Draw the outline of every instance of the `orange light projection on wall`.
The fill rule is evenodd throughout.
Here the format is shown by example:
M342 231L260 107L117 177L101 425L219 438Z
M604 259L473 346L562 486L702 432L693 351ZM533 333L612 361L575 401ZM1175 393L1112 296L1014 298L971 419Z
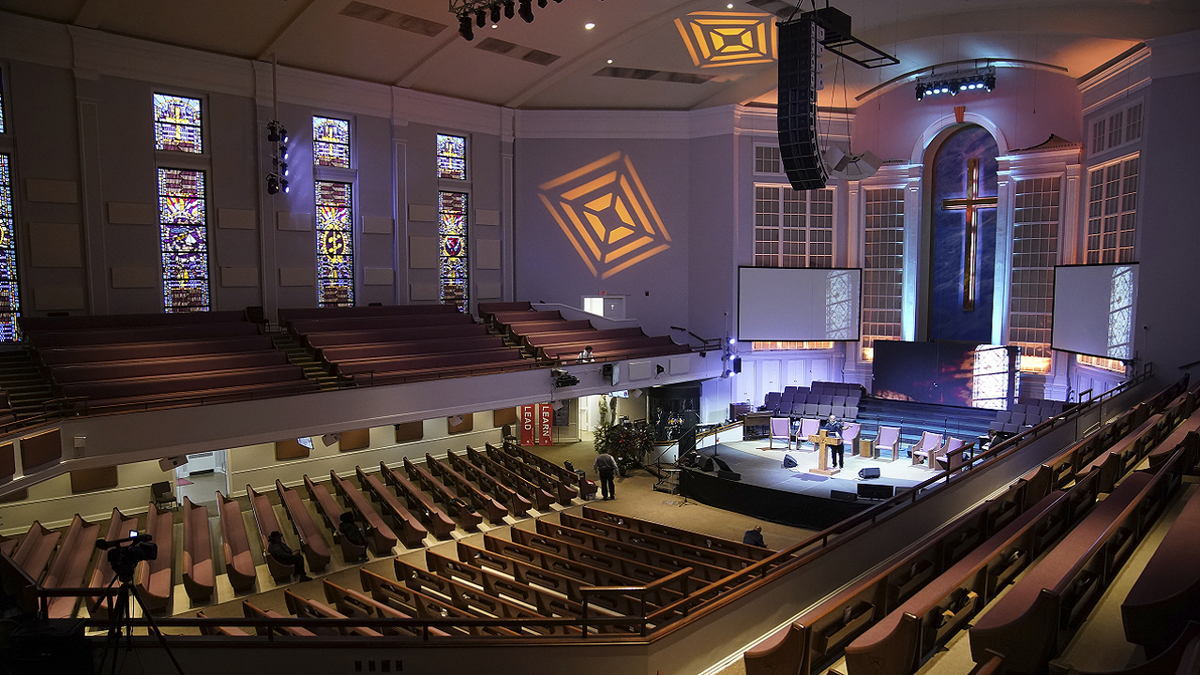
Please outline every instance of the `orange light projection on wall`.
M774 62L777 57L776 34L771 23L771 15L755 13L713 12L694 12L674 21L695 65L706 68L750 65Z
M594 276L606 279L669 248L672 240L648 195L629 157L618 151L539 186L539 197Z

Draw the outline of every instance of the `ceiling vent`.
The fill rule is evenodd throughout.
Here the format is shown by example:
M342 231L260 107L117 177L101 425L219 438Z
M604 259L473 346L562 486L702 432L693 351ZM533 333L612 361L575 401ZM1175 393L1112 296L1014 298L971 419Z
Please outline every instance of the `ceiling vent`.
M642 69L606 67L593 74L599 76L627 79L662 81L692 84L702 84L716 78L709 76L686 73Z
M342 15L375 23L429 37L436 36L449 26L365 3L353 1L340 11Z
M541 66L548 66L556 61L561 57L539 50L533 49L495 38L488 38L475 45L476 49L503 55Z

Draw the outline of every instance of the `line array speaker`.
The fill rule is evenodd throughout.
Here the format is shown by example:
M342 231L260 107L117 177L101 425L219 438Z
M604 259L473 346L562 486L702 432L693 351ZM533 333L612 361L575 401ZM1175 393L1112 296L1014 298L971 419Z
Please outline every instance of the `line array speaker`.
M793 190L806 190L824 188L827 179L818 144L816 120L817 91L823 88L822 65L819 59L823 52L824 29L807 16L798 19L778 24L778 102L777 111L779 144L783 166Z

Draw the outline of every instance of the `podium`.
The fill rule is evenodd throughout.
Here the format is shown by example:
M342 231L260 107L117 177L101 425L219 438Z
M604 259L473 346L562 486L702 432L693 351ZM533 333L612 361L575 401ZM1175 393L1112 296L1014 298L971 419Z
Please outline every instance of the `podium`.
M817 434L809 435L808 440L818 449L818 467L808 470L812 473L827 476L833 476L841 471L836 467L830 467L828 462L829 446L841 443L840 437L836 436L829 436L827 430L823 429Z

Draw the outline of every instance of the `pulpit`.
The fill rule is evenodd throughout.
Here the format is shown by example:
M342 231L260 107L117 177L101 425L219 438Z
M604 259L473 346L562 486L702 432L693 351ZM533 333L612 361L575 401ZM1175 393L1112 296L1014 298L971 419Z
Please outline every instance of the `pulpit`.
M819 433L810 435L807 439L818 449L818 464L816 468L810 469L810 472L826 476L831 476L837 474L840 470L836 467L829 467L829 446L840 444L842 440L837 435L829 436L826 429L822 429Z

